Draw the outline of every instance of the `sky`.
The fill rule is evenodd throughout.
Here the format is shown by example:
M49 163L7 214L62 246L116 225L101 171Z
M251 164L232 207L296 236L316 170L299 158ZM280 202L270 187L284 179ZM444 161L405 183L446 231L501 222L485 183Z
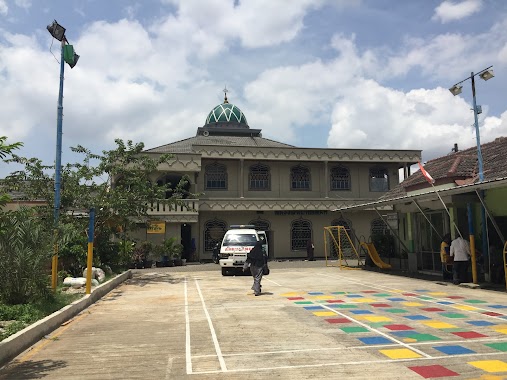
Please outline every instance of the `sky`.
M362 149L421 149L423 162L450 153L456 142L460 150L476 146L470 75L493 65L495 77L486 82L475 76L476 98L482 109L479 119L481 143L507 135L507 1L495 0L119 0L0 0L0 136L7 136L9 143L21 142L25 145L15 153L25 157L36 157L49 165L55 162L60 43L52 38L46 28L55 19L66 28L66 38L80 57L74 69L65 64L64 84L62 164L79 160L69 149L80 144L95 153L114 148L116 138L143 143L150 148L195 136L197 128L203 126L209 112L223 100L225 85L229 101L243 111L251 128L262 129L263 137L300 147ZM454 97L447 89L463 80L463 93ZM0 161L0 178L17 169Z

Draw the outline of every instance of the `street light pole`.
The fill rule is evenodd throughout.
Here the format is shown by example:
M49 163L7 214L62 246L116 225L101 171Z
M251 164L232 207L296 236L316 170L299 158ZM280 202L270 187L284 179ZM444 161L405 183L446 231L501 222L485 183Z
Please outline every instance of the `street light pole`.
M476 135L477 150L478 160L479 178L480 182L484 181L484 173L482 153L481 149L480 136L478 118L478 110L476 102L476 98L475 83L474 74L472 71L470 76L471 80L472 87L473 103L474 123Z

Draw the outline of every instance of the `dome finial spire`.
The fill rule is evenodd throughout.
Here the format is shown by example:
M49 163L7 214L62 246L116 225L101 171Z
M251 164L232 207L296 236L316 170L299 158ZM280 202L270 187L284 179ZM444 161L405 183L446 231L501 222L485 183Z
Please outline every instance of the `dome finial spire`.
M224 92L224 104L229 103L227 97L227 93L228 91L225 85L223 92Z

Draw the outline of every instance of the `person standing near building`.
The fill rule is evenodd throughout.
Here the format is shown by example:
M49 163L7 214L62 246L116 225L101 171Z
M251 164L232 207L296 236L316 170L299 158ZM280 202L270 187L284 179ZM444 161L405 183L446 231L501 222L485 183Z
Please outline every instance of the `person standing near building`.
M450 255L451 234L445 234L441 243L440 250L442 269L442 275L444 281L448 280L452 280L452 272L449 271L449 266L452 259Z
M307 260L311 261L315 261L314 256L314 245L312 239L308 239L306 248L307 254Z
M468 241L467 241L460 236L453 240L450 247L450 256L454 258L453 265L453 283L457 285L463 282L467 282L468 268L469 259L471 255Z
M247 256L247 258L243 267L243 271L246 271L249 267L252 276L254 280L252 288L256 297L261 294L261 282L263 274L263 267L267 259L264 254L262 248L262 241L257 241L254 246L250 251Z

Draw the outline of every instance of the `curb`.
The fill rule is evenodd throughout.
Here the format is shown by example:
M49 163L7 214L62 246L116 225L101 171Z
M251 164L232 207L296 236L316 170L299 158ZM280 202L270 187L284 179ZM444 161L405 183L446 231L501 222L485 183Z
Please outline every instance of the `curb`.
M104 283L97 287L88 295L66 306L41 320L40 320L0 342L0 366L2 366L31 346L43 337L56 329L61 325L98 300L127 279L132 277L131 270L127 271Z

